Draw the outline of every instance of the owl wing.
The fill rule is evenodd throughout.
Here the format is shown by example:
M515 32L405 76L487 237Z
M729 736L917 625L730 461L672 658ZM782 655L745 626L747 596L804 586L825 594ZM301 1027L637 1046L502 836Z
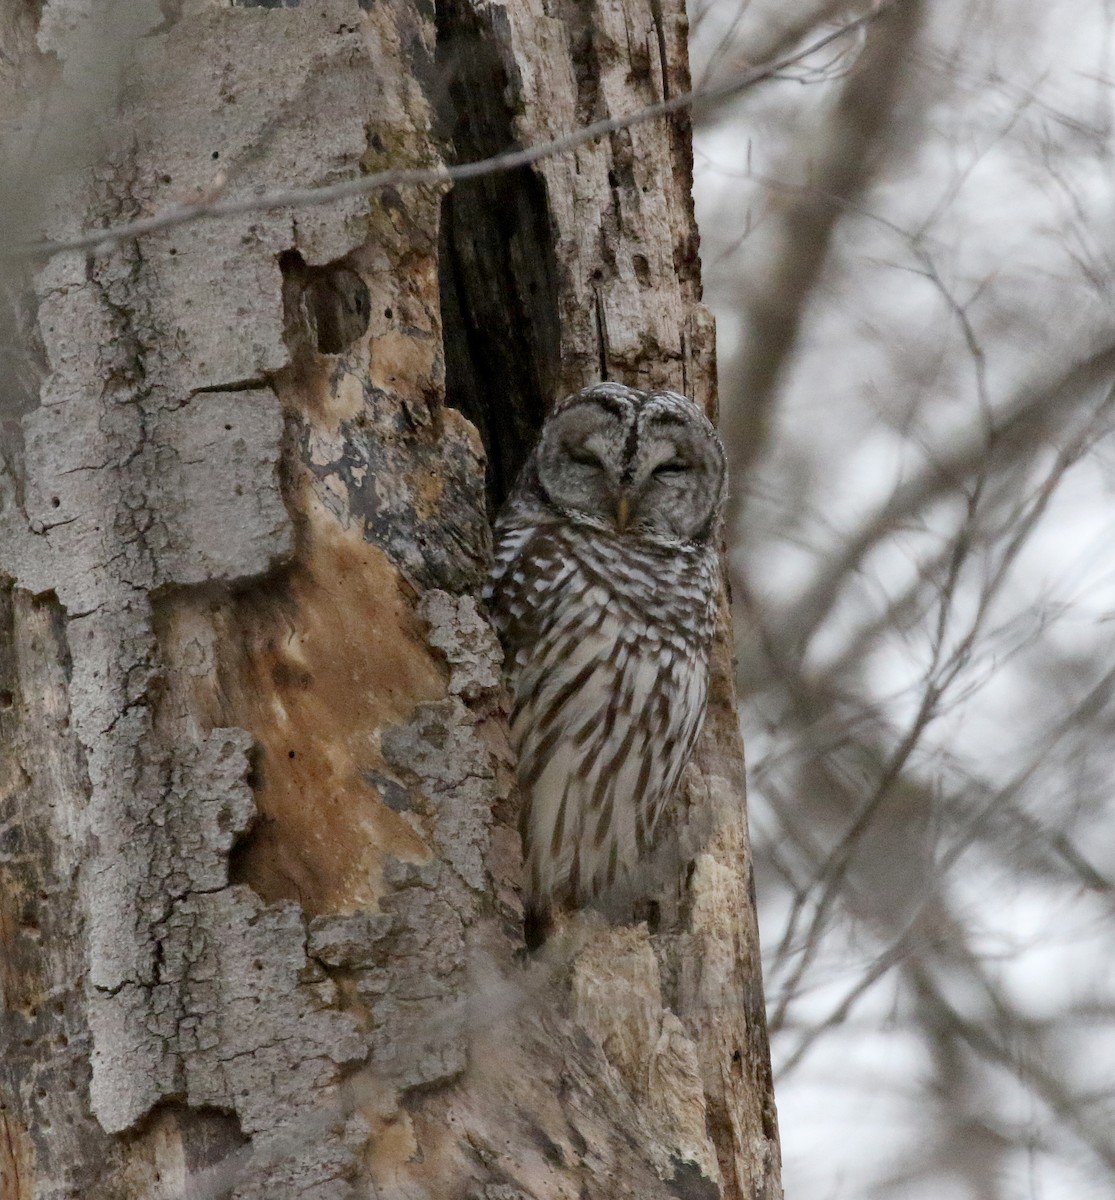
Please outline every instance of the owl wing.
M492 570L482 594L504 647L506 675L513 677L524 664L530 650L552 622L559 607L558 598L564 590L575 587L579 564L571 557L556 525L525 519L501 521L495 526L496 544Z

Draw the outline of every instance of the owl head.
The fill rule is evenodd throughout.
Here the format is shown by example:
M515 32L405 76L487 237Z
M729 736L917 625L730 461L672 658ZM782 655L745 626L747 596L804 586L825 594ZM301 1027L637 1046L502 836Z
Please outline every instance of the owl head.
M712 536L726 496L726 467L723 447L713 426L693 402L669 391L642 392L610 382L583 389L559 402L544 425L533 463L543 501L566 516L628 537L649 536L686 541L705 541Z

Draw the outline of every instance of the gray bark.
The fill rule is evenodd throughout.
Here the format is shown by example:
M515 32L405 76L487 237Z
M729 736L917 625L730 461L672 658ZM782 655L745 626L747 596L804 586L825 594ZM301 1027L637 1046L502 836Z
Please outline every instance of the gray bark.
M613 928L586 917L535 964L517 960L519 855L496 642L473 600L489 551L483 432L493 495L513 470L548 399L600 377L682 390L711 411L715 392L712 326L701 304L687 121L645 125L451 197L418 187L324 207L196 223L44 262L24 280L7 276L8 320L22 334L25 360L6 395L0 491L0 1155L4 1200L28 1197L565 1197L778 1197L778 1163L725 606L708 729L652 871L651 922ZM629 111L687 87L684 14L676 3L458 0L432 15L424 4L327 0L292 7L51 2L40 17L5 17L13 51L1 77L11 161L23 163L25 203L11 232L59 236L159 210L218 187L233 196L535 142L595 117Z

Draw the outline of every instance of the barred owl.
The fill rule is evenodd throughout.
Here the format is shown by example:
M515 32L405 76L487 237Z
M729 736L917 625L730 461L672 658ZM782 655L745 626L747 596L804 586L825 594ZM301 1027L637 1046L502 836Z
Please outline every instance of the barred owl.
M511 730L523 803L521 825L526 863L525 935L532 949L545 940L555 909L581 907L626 875L645 852L662 810L675 791L703 724L708 688L708 666L719 588L718 525L727 489L724 451L714 428L691 401L668 391L643 392L606 382L569 396L554 408L496 523L496 556L485 596L505 649L505 673L513 698Z

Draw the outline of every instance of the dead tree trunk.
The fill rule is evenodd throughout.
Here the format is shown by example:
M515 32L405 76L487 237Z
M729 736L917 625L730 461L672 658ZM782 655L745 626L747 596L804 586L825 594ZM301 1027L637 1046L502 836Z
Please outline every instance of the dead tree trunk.
M0 480L0 1168L2 1200L205 1196L454 1198L779 1197L777 1150L725 614L711 714L698 762L656 860L660 889L638 927L593 926L538 965L517 962L519 852L494 640L473 599L489 554L488 518L554 396L602 377L681 390L711 410L715 389L712 326L701 304L686 117L625 130L538 165L443 191L409 187L319 208L272 208L45 258L22 281L6 273L7 318L23 331L22 369L8 376ZM448 0L437 9L413 0L127 4L50 0L4 17L3 96L10 161L23 163L24 223L9 236L59 236L150 214L214 191L233 196L499 152L651 103L688 86L681 0Z

